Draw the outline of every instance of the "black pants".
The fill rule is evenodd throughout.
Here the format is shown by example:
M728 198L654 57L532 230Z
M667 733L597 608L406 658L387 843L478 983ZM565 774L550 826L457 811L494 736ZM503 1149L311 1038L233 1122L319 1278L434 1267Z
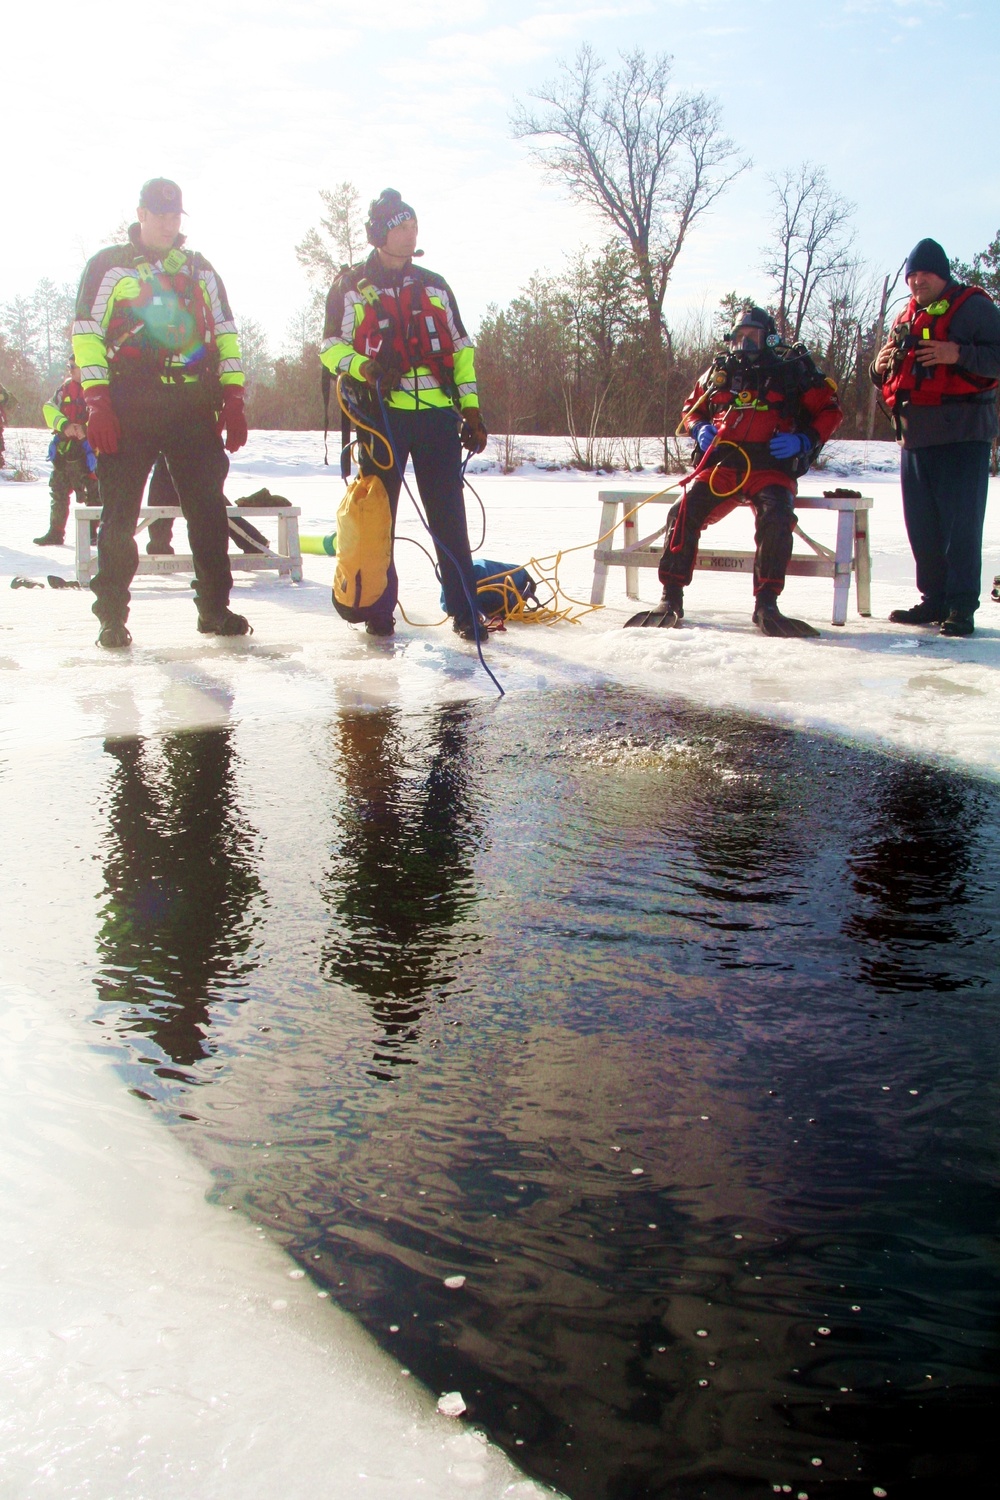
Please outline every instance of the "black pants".
M982 539L988 492L990 443L985 441L946 444L901 451L901 479L905 525L916 565L916 587L929 603L970 615L979 607L982 569Z
M462 455L457 416L452 408L425 408L414 411L387 408L389 432L399 466L384 472L376 466L367 450L362 447L362 473L377 473L385 484L395 524L403 468L412 455L418 492L425 511L437 555L447 612L460 625L471 624L476 593L465 509L461 467ZM383 444L369 438L380 464L388 461ZM381 413L371 420L371 426L383 430Z
M723 500L712 494L707 482L699 480L691 486L685 502L675 503L668 515L665 549L658 567L659 579L663 585L687 586L692 578L701 532L713 519L713 512L722 512L715 519L721 519L736 503L750 505L755 515L754 595L766 590L776 596L782 591L793 544L793 530L796 523L792 492L778 484L767 485L751 497L736 496ZM676 538L677 550L670 550Z
M188 386L124 388L113 390L112 399L122 428L117 454L100 454L97 467L103 515L98 536L98 570L90 586L97 597L92 609L102 622L124 621L128 616L129 587L139 561L135 530L148 474L159 453L165 458L188 529L194 563L196 603L200 614L210 618L226 608L233 582L228 557L228 530L223 486L229 463L215 426L215 415L208 397L194 384Z
M60 534L64 534L69 514L71 496L75 494L77 503L95 507L100 504L97 478L89 469L83 455L62 455L57 452L52 464L49 486L51 499L49 529Z

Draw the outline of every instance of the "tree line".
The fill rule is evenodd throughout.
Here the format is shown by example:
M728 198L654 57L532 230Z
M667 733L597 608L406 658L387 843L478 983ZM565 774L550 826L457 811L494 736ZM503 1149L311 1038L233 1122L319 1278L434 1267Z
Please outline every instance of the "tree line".
M710 312L671 325L663 313L670 280L697 224L750 163L723 131L718 100L674 86L671 58L634 49L610 69L586 44L510 118L513 136L526 142L537 165L602 226L601 244L578 248L559 271L536 274L506 306L490 305L474 334L485 422L491 431L507 435L500 462L514 464L519 432L567 436L574 462L585 468L637 467L639 438L660 437L667 468L684 463L674 436L682 402L743 306L760 299L735 288ZM754 266L768 291L764 300L785 343L805 345L838 386L846 417L840 435L850 438L892 437L867 373L904 288L899 268L873 268L859 253L853 205L833 187L823 166L805 161L768 176L769 229ZM272 358L264 329L250 317L239 322L247 379L248 420L253 427L313 429L323 425L318 356L326 289L341 267L358 261L365 249L360 195L350 180L320 191L321 219L294 249L305 274L306 298L287 332L283 353ZM43 280L32 295L4 305L0 319L0 379L19 399L18 422L40 422L40 403L61 375L73 294ZM955 262L955 274L1000 294L1000 233L968 263Z

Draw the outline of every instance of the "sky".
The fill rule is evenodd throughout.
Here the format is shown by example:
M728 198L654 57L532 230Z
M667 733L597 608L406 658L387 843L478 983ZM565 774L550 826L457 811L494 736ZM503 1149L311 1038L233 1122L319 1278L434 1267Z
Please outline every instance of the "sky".
M558 273L581 244L599 247L604 228L544 177L510 129L510 113L586 41L612 66L629 47L672 54L676 85L718 97L726 131L753 163L691 234L668 292L665 313L674 326L733 289L767 297L761 262L769 215L768 175L808 160L824 165L834 188L855 204L859 247L878 274L896 268L916 239L931 234L962 259L987 245L1000 225L997 68L1000 61L1000 7L992 0L759 0L725 7L716 0L626 0L571 7L565 0L462 0L383 0L367 9L346 0L242 0L238 6L214 0L170 10L51 0L43 8L21 7L4 24L3 161L0 167L6 226L0 250L0 303L29 290L42 276L75 284L85 261L134 210L140 184L151 175L169 175L183 186L190 243L211 259L224 278L235 313L262 323L276 351L309 291L293 247L320 217L318 190L351 179L366 202L389 184L417 209L426 264L448 277L471 329L490 303L506 304L534 272Z

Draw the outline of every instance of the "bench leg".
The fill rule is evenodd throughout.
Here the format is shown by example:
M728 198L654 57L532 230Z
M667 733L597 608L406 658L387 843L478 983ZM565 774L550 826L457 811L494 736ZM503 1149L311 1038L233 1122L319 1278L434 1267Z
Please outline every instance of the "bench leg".
M834 597L832 620L833 625L843 626L846 622L851 572L854 535L854 511L838 511L836 546L835 552Z
M75 570L76 581L83 587L89 586L93 575L93 560L90 536L91 522L89 518L81 516L78 508L74 516L76 529L75 548Z
M613 529L617 518L617 502L603 501L598 546L595 552L595 563L590 602L592 606L600 606L604 603L608 569L608 563L601 560L601 551L611 551L614 545Z
M288 557L290 564L288 571L293 582L302 582L302 564L298 528L298 518L281 515L278 518L278 553Z
M635 545L638 539L637 513L633 508L630 512L626 507L623 525L623 548L628 548ZM626 594L629 599L638 600L639 596L639 569L626 565L625 571L626 581Z
M866 618L871 617L871 568L869 522L869 511L859 510L854 513L856 589L857 606L859 615Z

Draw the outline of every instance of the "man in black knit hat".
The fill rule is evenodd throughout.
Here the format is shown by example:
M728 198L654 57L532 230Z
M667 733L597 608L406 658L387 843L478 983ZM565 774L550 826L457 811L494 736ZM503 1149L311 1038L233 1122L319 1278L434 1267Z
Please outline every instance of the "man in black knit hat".
M971 636L981 591L982 549L991 444L997 433L997 389L1000 372L1000 312L983 289L957 284L942 246L929 237L917 243L906 261L905 274L911 297L871 367L871 375L892 415L902 449L900 467L905 524L916 565L916 583L922 599L912 608L892 611L889 619L898 624L936 626L944 636Z
M386 486L394 523L404 467L412 455L417 486L436 548L446 607L456 633L470 642L485 638L485 626L475 605L476 596L463 494L462 451L483 452L488 436L480 413L473 344L462 321L453 292L442 277L415 264L418 225L415 213L395 189L386 189L370 204L366 231L372 251L366 260L342 272L333 283L327 301L321 360L332 376L342 375L354 382L354 398L369 422L392 446L393 460L387 469L382 445L361 433L360 466L363 473L378 473ZM386 593L366 619L367 632L384 637L393 634L397 579L392 565Z

